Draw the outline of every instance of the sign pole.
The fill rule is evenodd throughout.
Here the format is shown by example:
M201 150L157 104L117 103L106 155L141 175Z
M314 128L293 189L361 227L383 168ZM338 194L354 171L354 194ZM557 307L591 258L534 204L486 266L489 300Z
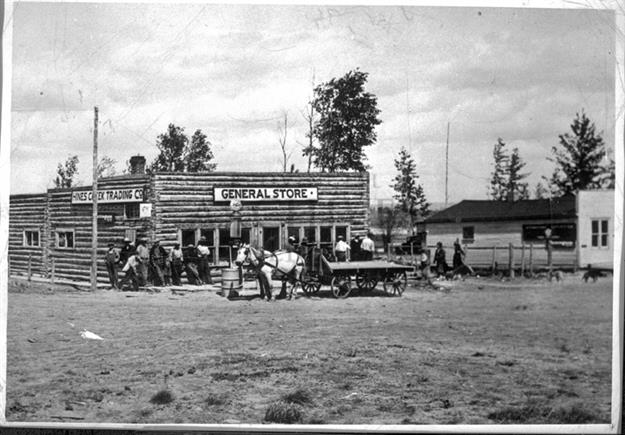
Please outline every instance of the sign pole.
M98 239L97 228L97 218L98 212L97 199L97 179L98 155L97 151L98 119L98 107L94 106L94 126L93 149L93 172L92 195L92 247L91 258L92 262L91 269L91 291L97 291L97 243Z

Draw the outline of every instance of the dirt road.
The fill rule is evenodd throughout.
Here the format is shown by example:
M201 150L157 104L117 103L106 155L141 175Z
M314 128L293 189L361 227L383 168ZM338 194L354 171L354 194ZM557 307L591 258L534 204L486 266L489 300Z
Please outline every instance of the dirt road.
M609 423L611 376L611 279L585 285L576 276L568 276L564 284L520 279L508 284L484 278L452 283L450 292L410 288L400 297L385 297L379 293L337 301L322 291L319 297L269 303L258 300L231 301L209 292L182 295L114 292L100 290L95 293L11 291L9 295L7 420L12 421L60 421L174 423L262 423L271 404L299 393L298 420L303 423L425 424L558 423ZM171 403L150 403L154 395L163 389L173 395ZM101 336L102 341L82 339L78 333L84 328Z

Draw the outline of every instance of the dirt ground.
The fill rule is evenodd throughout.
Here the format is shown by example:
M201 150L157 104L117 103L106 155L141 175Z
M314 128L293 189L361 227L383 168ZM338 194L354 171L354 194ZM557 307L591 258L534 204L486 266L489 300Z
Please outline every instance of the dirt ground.
M381 293L335 300L323 289L317 297L265 302L258 299L230 301L212 292L173 294L167 289L160 293L124 293L100 290L94 293L11 286L9 290L7 420L138 423L264 423L278 415L289 415L294 422L318 424L395 424L610 423L612 281L606 277L596 283L582 284L579 275L567 275L564 283L520 279L510 282L476 278L449 283L449 291L409 287L402 297L387 297ZM100 335L104 340L86 340L78 334L83 328Z

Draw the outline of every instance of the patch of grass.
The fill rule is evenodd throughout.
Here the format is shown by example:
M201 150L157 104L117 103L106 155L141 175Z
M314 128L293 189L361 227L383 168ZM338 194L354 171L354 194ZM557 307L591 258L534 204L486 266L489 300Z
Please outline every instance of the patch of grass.
M521 406L515 407L508 407L501 410L490 413L488 418L499 423L508 424L581 424L601 421L595 411L584 404L580 402L571 403L553 408L543 401L537 400L531 400Z
M549 415L549 423L570 424L582 424L599 422L600 420L595 411L589 408L582 403L578 402L560 406L552 410L552 411Z
M163 389L158 392L150 399L150 403L162 405L163 404L168 404L174 401L175 400L174 396L172 392L166 389Z
M209 406L217 406L225 404L226 402L225 398L221 395L219 394L215 394L217 395L210 394L203 402Z
M291 424L300 423L302 420L302 413L300 407L296 404L279 401L281 402L276 402L270 405L266 411L264 421L272 423Z
M281 398L284 402L289 403L295 404L302 405L308 404L312 402L311 393L307 390L303 388L299 388L291 393L284 394Z

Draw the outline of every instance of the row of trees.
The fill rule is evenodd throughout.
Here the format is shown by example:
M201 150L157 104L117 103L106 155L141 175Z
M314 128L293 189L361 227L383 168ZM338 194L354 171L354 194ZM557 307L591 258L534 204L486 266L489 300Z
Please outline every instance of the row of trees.
M541 181L537 183L534 192L534 198L544 198L548 196L560 196L587 189L614 188L615 178L615 164L613 159L608 159L606 147L602 137L596 131L596 127L583 111L577 114L571 126L571 131L559 136L559 147L553 146L548 160L556 164L550 177L543 176ZM493 167L489 187L489 195L493 200L502 201L513 201L531 198L528 185L525 180L529 174L522 172L526 164L520 156L518 148L514 148L510 154L503 140L499 138L493 149Z

